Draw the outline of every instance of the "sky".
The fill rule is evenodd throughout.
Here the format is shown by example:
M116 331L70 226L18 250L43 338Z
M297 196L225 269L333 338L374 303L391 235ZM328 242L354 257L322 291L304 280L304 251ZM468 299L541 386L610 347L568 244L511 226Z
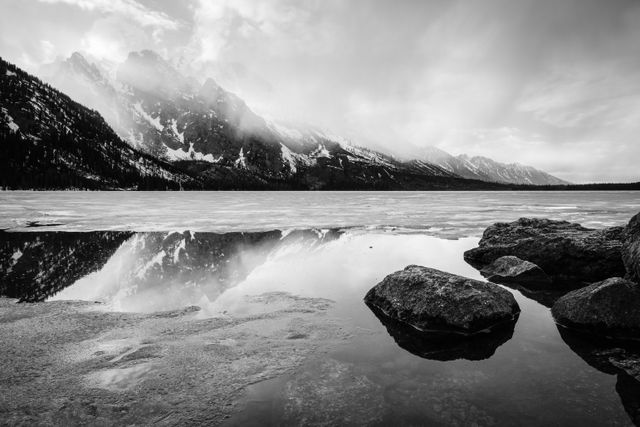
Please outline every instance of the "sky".
M0 6L0 56L37 75L40 66L78 50L109 61L123 61L131 50L152 49L198 77L208 76L243 98L253 110L269 118L314 125L343 136L355 144L380 149L398 156L419 156L424 147L434 146L454 154L482 155L504 162L529 164L572 182L616 182L640 180L640 0L149 0L2 0Z

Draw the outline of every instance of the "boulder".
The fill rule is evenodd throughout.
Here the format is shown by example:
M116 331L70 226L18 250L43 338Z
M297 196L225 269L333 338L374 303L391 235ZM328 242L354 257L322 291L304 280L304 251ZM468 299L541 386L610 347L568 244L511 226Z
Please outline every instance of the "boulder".
M533 288L548 288L551 283L551 279L540 267L533 263L521 259L515 256L504 256L497 259L489 265L484 267L480 272L487 280L498 283L507 283L525 286Z
M631 219L625 230L622 247L622 259L627 272L627 277L635 282L640 283L640 212Z
M566 327L592 332L601 335L621 339L640 339L640 285L622 278L614 277L568 293L556 301L552 308L553 317L557 323Z
M410 265L403 270L390 274L368 292L364 301L371 307L375 307L387 316L411 326L421 331L436 331L466 334L471 334L489 329L505 323L515 321L520 310L516 300L510 292L495 284L474 280L426 267Z
M598 230L586 228L578 224L555 220L522 218L512 223L496 223L486 229L478 247L465 252L464 259L473 266L479 269L489 265L502 256L511 255L538 265L552 280L555 285L578 288L590 283L612 277L623 276L625 271L621 256L622 240L624 233L624 227L614 227Z

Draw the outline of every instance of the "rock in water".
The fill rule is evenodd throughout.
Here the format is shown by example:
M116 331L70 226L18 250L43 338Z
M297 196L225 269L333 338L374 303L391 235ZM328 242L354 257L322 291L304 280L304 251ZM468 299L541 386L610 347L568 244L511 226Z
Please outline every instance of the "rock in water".
M498 283L511 283L536 288L546 288L551 284L551 280L547 274L537 265L528 261L525 261L515 256L504 256L497 259L491 264L485 267L481 270L481 274L489 280Z
M477 268L483 268L502 256L511 255L538 265L556 283L576 288L592 282L625 275L625 271L621 255L622 240L624 233L624 227L615 227L599 230L586 228L578 224L555 220L522 218L512 223L496 223L486 229L478 247L465 252L464 257L467 262Z
M552 308L552 313L557 323L564 326L588 331L610 337L622 339L640 339L640 285L618 277L614 277L571 292L558 299Z
M627 273L627 277L640 284L640 213L632 218L625 230L622 248L622 257Z
M390 318L375 306L368 306L385 327L398 346L413 354L426 359L444 361L461 359L472 360L482 360L490 358L500 346L512 338L516 322L508 322L494 328L488 333L479 333L471 335L466 335L436 332L431 333L420 331L406 323Z
M421 266L411 265L400 271L390 274L368 292L364 302L382 311L387 316L410 325L422 331L440 331L469 334L492 328L498 325L515 320L520 309L512 294L508 291L492 283L482 282Z

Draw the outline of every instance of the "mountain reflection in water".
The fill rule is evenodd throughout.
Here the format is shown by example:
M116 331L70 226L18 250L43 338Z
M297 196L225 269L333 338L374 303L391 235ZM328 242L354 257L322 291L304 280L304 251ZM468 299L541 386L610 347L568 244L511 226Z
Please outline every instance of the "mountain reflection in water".
M245 279L254 268L264 262L269 254L281 247L292 244L315 245L338 237L341 232L308 230L285 233L277 231L246 233L236 232L223 234L182 232L165 233L155 232L138 233L109 231L91 232L0 232L1 294L27 302L44 301L50 299L75 299L100 301L112 304L112 309L130 311L150 311L178 308L183 305L194 304L203 295L214 301L223 291Z

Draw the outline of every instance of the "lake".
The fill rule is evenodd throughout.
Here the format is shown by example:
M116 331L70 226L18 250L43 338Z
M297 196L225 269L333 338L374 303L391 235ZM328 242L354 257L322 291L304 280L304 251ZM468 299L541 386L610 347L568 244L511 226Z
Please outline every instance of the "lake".
M388 274L415 263L479 280L483 277L462 259L463 252L475 247L487 225L526 216L567 220L595 228L624 224L640 210L640 194L636 192L282 192L185 192L178 193L0 192L0 235L5 279L10 276L11 296L31 301L100 300L105 311L150 313L199 306L195 319L250 317L275 308L280 303L260 296L282 294L333 301L326 315L349 332L346 340L303 359L295 369L249 386L224 425L275 425L332 424L341 419L349 424L386 425L632 425L640 413L640 384L629 376L603 371L593 360L602 350L601 344L557 328L548 309L556 295L511 290L522 310L514 329L498 340L479 340L472 345L434 348L380 320L362 301L366 292ZM299 335L290 338L312 340L313 336Z

